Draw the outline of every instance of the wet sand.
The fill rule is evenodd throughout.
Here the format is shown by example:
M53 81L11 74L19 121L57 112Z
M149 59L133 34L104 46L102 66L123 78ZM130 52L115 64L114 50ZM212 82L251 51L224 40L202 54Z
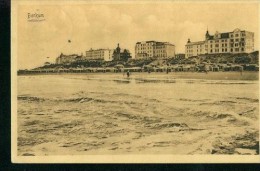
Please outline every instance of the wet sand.
M139 77L150 78L148 77L163 78L169 78L173 79L174 78L189 79L193 79L214 80L259 80L259 72L251 71L235 72L234 71L230 72L225 72L219 71L221 72L207 72L209 73L201 72L170 72L167 74L164 72L153 72L149 73L145 72L133 72L130 74ZM126 76L126 72L124 75L123 72L119 73L107 72L105 73L38 73L22 74L21 76L45 75L99 75L112 75L117 77L120 76Z

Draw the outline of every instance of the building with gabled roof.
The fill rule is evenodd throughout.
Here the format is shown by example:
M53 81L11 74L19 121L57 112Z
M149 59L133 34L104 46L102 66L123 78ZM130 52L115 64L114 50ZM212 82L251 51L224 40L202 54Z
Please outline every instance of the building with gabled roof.
M116 49L114 50L113 55L113 60L118 61L126 61L131 58L132 58L131 55L130 51L127 49L121 49L119 46L119 42L118 45Z
M249 53L254 51L254 33L252 32L247 31L238 29L236 29L231 32L227 32L223 33L216 32L214 35L210 35L207 29L205 36L205 40L201 41L193 42L191 42L189 38L185 47L185 57L197 56L202 54L206 54L227 53Z
M168 42L163 42L153 41L153 40L151 41L137 42L135 46L135 58L139 59L146 58L170 58L175 56L175 45Z
M56 64L63 64L68 65L76 61L76 58L80 55L74 54L68 55L64 55L62 52L56 59Z
M84 58L87 60L98 60L111 61L113 60L112 56L113 58L113 51L115 50L111 49L95 49L95 50L91 48L90 50L86 51L86 56Z

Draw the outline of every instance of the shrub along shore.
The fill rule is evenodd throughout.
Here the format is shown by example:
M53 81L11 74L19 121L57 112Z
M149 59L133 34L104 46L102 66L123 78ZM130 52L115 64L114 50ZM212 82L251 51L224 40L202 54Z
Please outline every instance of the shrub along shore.
M71 63L61 64L50 64L39 67L29 70L19 70L17 75L32 74L69 73L104 73L108 72L113 73L128 72L126 71L135 72L163 72L167 73L172 72L202 72L209 73L207 72L236 71L240 72L249 71L259 71L259 54L256 50L255 52L247 54L248 53L238 54L225 54L203 55L188 58L176 59L178 58L159 59L155 58L137 59L130 59L127 61L114 61L92 60L76 61Z

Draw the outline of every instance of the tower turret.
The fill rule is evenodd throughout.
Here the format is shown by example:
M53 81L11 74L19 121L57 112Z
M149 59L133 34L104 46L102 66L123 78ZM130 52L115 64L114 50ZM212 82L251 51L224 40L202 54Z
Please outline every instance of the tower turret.
M208 30L208 27L205 35L205 39L208 40L210 37Z
M119 53L120 53L120 49L121 50L119 46L119 42L118 45L116 49L116 52Z

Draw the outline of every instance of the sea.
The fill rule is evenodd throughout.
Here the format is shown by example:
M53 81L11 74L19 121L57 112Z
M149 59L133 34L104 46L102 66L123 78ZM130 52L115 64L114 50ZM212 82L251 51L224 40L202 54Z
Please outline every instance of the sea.
M31 156L109 154L182 154L187 155L200 154L255 155L259 154L259 85L258 80L226 80L194 79L177 77L173 74L139 73L132 73L129 78L121 73L105 73L93 74L64 74L42 75L30 75L18 76L17 85L17 103L18 107L17 112L17 147L19 156Z

